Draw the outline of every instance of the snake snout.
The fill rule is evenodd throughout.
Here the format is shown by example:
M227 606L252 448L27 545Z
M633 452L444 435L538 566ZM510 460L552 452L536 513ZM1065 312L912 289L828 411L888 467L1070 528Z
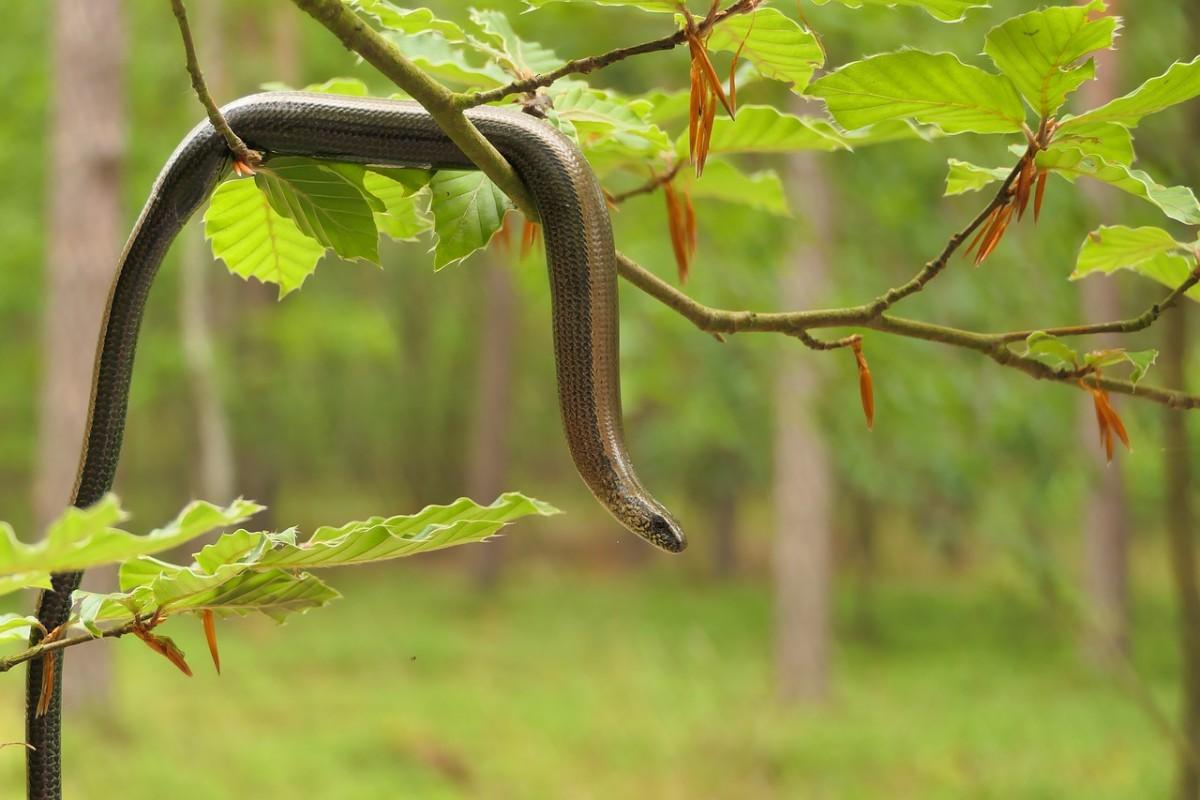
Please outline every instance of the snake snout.
M649 542L662 549L672 553L681 553L687 546L686 537L677 522L666 513L653 513L649 520L649 528L645 536Z

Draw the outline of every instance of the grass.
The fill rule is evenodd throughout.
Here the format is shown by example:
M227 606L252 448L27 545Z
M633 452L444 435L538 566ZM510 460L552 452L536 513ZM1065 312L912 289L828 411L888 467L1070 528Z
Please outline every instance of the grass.
M877 589L877 635L871 640L839 634L833 700L822 709L783 709L772 697L768 587L760 583L709 584L656 574L589 576L526 569L495 594L481 597L462 577L412 566L340 577L346 599L281 628L256 620L230 621L220 627L225 676L213 676L196 623L174 622L167 629L189 653L197 675L189 681L135 640L112 643L118 659L117 710L108 719L71 719L66 742L66 796L94 798L442 798L1090 798L1168 797L1171 779L1170 749L1143 711L1116 684L1080 664L1069 632L1053 627L1044 609L993 586L885 584ZM1161 703L1173 708L1173 659L1165 604L1139 608L1139 664ZM19 677L0 678L0 740L21 739ZM21 793L23 757L16 747L0 750L0 787L7 798Z

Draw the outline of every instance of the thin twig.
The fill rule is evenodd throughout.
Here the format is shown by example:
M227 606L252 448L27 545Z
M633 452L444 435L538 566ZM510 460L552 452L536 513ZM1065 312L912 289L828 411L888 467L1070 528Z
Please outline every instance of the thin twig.
M789 335L797 339L810 349L817 351L828 351L852 347L862 342L862 335L854 334L832 341L824 341L814 337L806 331L798 331Z
M153 615L147 614L138 617L117 627L103 631L98 637L89 633L77 635L72 637L60 638L38 644L12 655L0 659L0 673L4 673L21 664L52 652L98 640L104 638L118 638L133 632L138 627L153 619Z
M1012 184L1020 173L1024 162L1023 158L1013 168L990 203L974 218L968 226L951 237L939 256L926 264L910 281L885 293L875 300L871 305L874 314L880 315L901 300L920 291L943 271L952 257L962 245L991 215L994 211L1008 200Z
M998 340L1006 342L1023 341L1034 333L1040 332L1062 338L1111 333L1128 334L1141 331L1153 325L1163 313L1172 308L1189 291L1200 283L1200 266L1198 266L1181 285L1177 287L1161 301L1153 305L1139 316L1133 318L1102 323L1033 330L1014 331L994 335Z
M551 71L518 80L489 91L473 93L462 93L455 95L455 107L464 109L501 100L511 95L529 93L550 85L562 78L574 74L587 74L628 58L654 52L670 50L687 42L688 34L687 29L680 29L670 35L637 45L620 48L598 55L571 60ZM748 12L757 6L762 0L738 0L728 7L698 24L698 33L703 35L730 16Z
M190 76L193 88L212 125L225 140L236 160L253 167L261 163L263 154L249 148L241 138L230 127L209 92L199 63L191 33L183 0L170 0L176 18L185 49L187 70Z
M684 161L677 160L665 173L654 175L646 182L629 190L608 196L608 200L615 205L619 205L634 197L652 193L662 186L672 181L682 168Z

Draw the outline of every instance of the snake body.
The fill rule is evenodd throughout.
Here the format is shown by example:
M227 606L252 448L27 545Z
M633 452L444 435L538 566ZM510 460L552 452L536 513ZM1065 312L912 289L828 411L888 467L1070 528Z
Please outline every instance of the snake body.
M685 547L685 537L670 513L643 488L633 469L623 441L618 362L617 263L607 206L597 181L577 147L551 127L525 114L481 107L467 114L485 137L509 160L534 197L543 226L551 288L558 398L568 446L579 473L600 503L627 529L662 549L677 553ZM97 356L89 418L73 503L81 508L99 501L112 486L122 440L136 344L145 304L155 275L174 237L209 195L231 163L224 141L207 121L196 127L179 145L158 177L123 253L110 296ZM405 102L276 91L240 99L222 110L231 127L252 147L273 154L297 155L377 165L453 169L475 169L420 105ZM31 660L27 682L28 797L32 800L61 799L60 752L61 652L53 700L43 717L34 715L42 682L42 659ZM79 585L81 572L57 574L39 601L38 617L49 630L68 620L71 594Z

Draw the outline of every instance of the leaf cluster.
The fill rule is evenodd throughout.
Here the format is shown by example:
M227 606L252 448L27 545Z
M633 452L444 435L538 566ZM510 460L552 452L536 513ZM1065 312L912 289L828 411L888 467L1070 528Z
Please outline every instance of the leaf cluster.
M88 509L71 509L50 526L45 539L35 544L21 544L8 525L0 523L0 592L49 587L50 573L76 571L104 564L119 564L119 590L105 593L76 591L68 623L47 635L59 639L76 627L97 638L114 631L138 632L149 619L152 628L168 617L190 613L208 618L263 614L281 623L290 615L325 605L341 596L313 570L376 563L488 539L519 518L559 514L548 504L511 491L485 506L463 497L447 505L432 505L412 515L378 517L319 528L306 538L293 528L278 532L237 529L223 533L195 553L191 564L173 564L153 555L246 521L264 507L241 499L224 508L201 502L190 503L171 523L142 536L114 527L127 518L118 501L112 494ZM39 624L35 618L17 614L0 615L0 642L24 642Z

